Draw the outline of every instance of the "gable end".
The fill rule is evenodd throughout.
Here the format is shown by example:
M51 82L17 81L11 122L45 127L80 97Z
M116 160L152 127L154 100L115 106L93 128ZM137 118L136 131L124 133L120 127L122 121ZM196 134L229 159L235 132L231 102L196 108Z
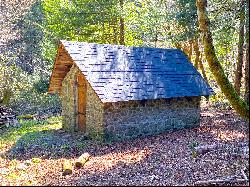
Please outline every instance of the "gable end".
M73 61L72 59L63 45L64 44L60 44L58 49L57 52L56 58L54 64L52 73L50 79L48 92L50 93L54 93L58 92L59 93L61 92L62 82L65 77L70 70L71 66L73 65Z

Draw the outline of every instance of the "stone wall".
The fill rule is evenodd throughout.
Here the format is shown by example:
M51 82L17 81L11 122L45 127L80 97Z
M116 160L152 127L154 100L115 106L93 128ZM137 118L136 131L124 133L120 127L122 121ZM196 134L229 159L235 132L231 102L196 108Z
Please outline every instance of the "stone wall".
M162 99L142 101L134 101L110 103L102 103L101 101L89 83L85 80L87 85L86 106L86 132L94 139L103 140L104 137L107 140L121 140L156 134L166 131L171 131L184 128L190 128L199 126L200 116L200 97L172 98L174 99ZM62 82L62 90L61 94L62 104L63 126L64 129L70 131L78 131L77 118L77 76L80 71L74 64Z
M118 103L104 103L104 117L103 122L105 129L105 138L108 140L121 140L161 133L167 131L173 131L179 129L186 128L190 128L199 126L200 116L200 97L189 97L185 98L163 99L154 100L142 101L116 102Z
M61 98L62 104L62 117L63 115L62 122L62 126L65 130L72 131L76 131L77 129L77 123L76 119L77 113L77 89L76 78L78 70L74 65L73 65L62 82Z
M78 101L77 95L78 97L77 90L77 77L78 73L81 73L77 66L73 65L70 70L67 74L62 83L62 90L61 94L62 106L62 114L63 118L62 125L65 130L70 131L76 131L78 130L77 111L78 105L77 99ZM91 137L95 139L102 139L103 135L103 128L102 124L103 118L103 105L101 101L92 88L89 83L85 80L86 82L87 88L86 92L87 92L86 100L87 98L86 107L86 131L90 136Z
M103 104L100 99L94 91L92 87L91 87L89 83L87 83L87 93L86 120L86 131L89 135L92 138L98 140L103 140Z

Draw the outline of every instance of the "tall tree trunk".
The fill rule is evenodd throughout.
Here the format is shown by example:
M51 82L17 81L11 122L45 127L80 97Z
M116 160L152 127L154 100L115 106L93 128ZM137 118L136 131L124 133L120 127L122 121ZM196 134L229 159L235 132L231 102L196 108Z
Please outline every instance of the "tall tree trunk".
M181 50L182 48L182 50L186 55L189 60L190 60L188 54L189 56L189 46L184 42L180 43L179 43L175 46L179 45L178 46Z
M245 69L245 91L244 95L245 101L249 103L249 40L246 44L246 54Z
M156 28L155 35L155 40L154 38L155 42L154 40L155 44L155 49L157 47L158 35L157 29Z
M174 46L178 49L182 50L189 60L188 54L189 50L188 52L188 45L187 47L185 43L176 42L175 44L174 42Z
M124 40L125 36L124 38L125 34L125 32L124 29L125 31L124 26L125 26L124 21L124 17L123 19L121 15L120 18L120 45L125 45L125 38ZM123 9L123 4L124 4L123 0L120 0L120 2L121 12Z
M242 76L243 76L242 72L243 62L243 53L244 35L244 16L245 12L244 9L245 7L243 1L241 2L240 19L239 33L238 50L237 62L236 66L235 77L234 86L237 93L240 94L241 82Z
M174 46L178 49L182 49L181 43L180 42L176 42L175 44L174 42Z
M106 36L105 28L105 24L104 13L102 10L101 14L102 20L102 42L105 43L105 37L106 39L105 34Z
M116 45L118 44L117 35L117 19L113 19L112 21L113 33L113 44L117 44Z
M195 52L195 62L194 66L198 69L199 59L200 61L200 52L198 44L198 40L196 37L195 39L193 47Z
M193 44L193 48L195 52L195 62L194 66L198 69L199 67L202 73L203 78L207 81L208 81L206 75L204 67L202 63L202 57L199 47L198 38L195 38Z
M244 118L249 121L249 107L247 103L243 100L240 97L235 90L233 86L227 78L221 65L219 62L215 52L212 36L209 26L209 21L206 10L207 2L206 0L196 0L199 27L203 38L204 51L205 55L207 61L211 71L215 78L222 91L232 106L236 111L238 113Z
M245 91L244 95L245 101L249 103L249 11L248 13L249 9L249 1L247 0L246 3L246 25L245 23L246 27L246 52L245 56L246 54L245 65L245 82L244 80L245 86Z
M192 60L193 46L193 41L191 38L188 42L189 47L188 51L188 55L190 62Z
M206 74L205 69L202 62L202 54L199 60L199 68L201 69L203 78L208 82L208 80Z

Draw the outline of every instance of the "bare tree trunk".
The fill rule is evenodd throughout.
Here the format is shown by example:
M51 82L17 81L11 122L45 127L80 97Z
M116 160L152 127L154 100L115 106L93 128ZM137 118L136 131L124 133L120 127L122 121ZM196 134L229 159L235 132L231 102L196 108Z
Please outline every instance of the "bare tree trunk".
M243 1L241 2L240 19L239 37L238 48L237 65L235 73L235 77L234 86L237 93L238 94L240 94L241 83L241 79L243 75L242 73L243 61L243 53L244 35L244 13L245 15L244 6L245 8Z
M204 79L208 82L208 80L206 74L205 69L202 62L202 54L199 60L199 68L201 69L202 73Z
M174 43L174 46L178 49L182 49L182 47L180 43L181 42L178 42Z
M199 48L198 38L195 38L194 41L193 46L195 53L195 62L194 66L198 69L199 67L202 73L203 78L207 81L208 81L206 75L204 67L202 63L202 55Z
M102 42L106 43L105 42L105 23L104 14L105 13L101 12L102 22Z
M247 103L242 99L240 97L235 90L233 86L227 78L221 65L219 62L214 48L212 36L209 26L209 21L206 10L207 2L206 0L196 0L199 27L203 38L204 51L206 59L208 63L209 67L222 91L232 106L236 111L238 113L244 118L249 121L249 107Z
M245 56L246 54L245 65L245 90L244 97L246 102L249 103L249 11L248 13L249 9L249 1L247 0L246 3L247 1L246 8L246 52Z
M188 46L184 43L177 42L173 44L175 45L174 46L178 49L182 50L185 54L190 61L188 54L190 52L188 50Z
M158 35L157 29L156 28L155 35L155 49L157 47Z
M195 39L193 47L195 52L196 57L195 55L195 62L194 66L198 69L199 59L200 61L200 52L198 44L198 40L196 37Z
M193 41L191 38L188 42L189 46L188 52L188 56L190 61L192 60L193 46Z
M125 36L124 38L125 34L125 30L124 32L125 28L124 30L125 23L124 25L124 18L123 20L122 16L120 16L120 45L125 45L125 38L124 40ZM120 5L122 11L123 9L123 4L124 4L123 0L120 0Z
M245 91L244 95L245 101L249 103L249 40L246 44L246 54L245 69Z
M113 19L112 21L113 33L113 42L114 44L118 44L117 35L117 19Z
M182 44L183 48L183 50L187 55L189 58L188 54L189 56L189 47L187 43L185 42L183 42L183 46Z

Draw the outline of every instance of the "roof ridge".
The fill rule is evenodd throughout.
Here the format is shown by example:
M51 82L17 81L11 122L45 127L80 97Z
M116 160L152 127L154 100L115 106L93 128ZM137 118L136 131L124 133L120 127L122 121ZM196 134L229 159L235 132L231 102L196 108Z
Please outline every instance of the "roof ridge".
M81 43L95 45L110 46L114 46L128 48L136 49L139 48L137 49L143 48L147 49L160 50L174 50L179 51L183 53L183 51L177 48L163 48L157 47L141 46L129 46L117 44L101 43L86 42L82 41L81 42L79 41L72 41L64 40L60 40L61 43L67 42L74 43Z

